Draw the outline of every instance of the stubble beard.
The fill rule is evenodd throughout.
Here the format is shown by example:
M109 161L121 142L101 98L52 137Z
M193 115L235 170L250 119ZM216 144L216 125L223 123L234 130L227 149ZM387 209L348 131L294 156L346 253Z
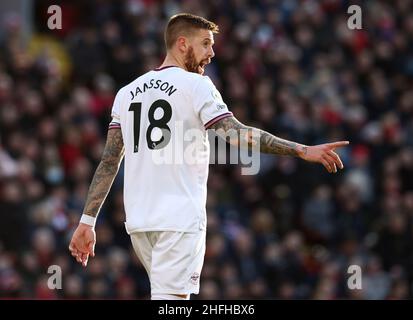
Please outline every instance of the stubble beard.
M204 72L204 68L206 64L202 60L199 64L197 61L194 52L193 47L190 47L185 57L185 66L187 71L200 74L202 75Z

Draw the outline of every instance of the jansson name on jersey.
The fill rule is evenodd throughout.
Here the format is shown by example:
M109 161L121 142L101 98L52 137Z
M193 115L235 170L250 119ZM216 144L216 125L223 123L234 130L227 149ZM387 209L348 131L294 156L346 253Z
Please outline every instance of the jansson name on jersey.
M139 87L139 86L136 87L135 92L131 91L130 90L131 96L131 100L132 100L139 94L145 93L147 90L152 89L157 89L162 91L166 93L170 96L177 90L174 86L169 84L168 82L164 82L161 80L159 80L152 79L148 82L143 83L143 85Z

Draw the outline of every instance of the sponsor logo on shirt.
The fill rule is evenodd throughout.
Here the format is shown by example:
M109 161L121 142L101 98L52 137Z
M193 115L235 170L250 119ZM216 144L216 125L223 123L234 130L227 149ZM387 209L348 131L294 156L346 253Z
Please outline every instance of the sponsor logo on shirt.
M200 273L195 272L191 275L190 280L190 282L195 285L197 285L199 280L200 275L198 274Z

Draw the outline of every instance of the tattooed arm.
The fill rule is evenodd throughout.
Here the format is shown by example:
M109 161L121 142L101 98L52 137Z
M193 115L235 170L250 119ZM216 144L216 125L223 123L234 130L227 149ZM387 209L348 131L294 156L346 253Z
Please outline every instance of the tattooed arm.
M211 129L214 129L219 136L224 137L230 137L230 143L233 145L238 145L247 146L251 148L257 148L259 145L259 152L265 153L283 155L299 156L300 153L305 153L307 149L306 146L290 141L279 138L263 130L256 128L247 126L238 121L234 116L225 118L211 126Z
M83 213L96 218L117 174L119 167L124 155L124 146L121 131L120 129L112 129L108 131L107 141L100 164L97 168L91 183L89 189Z
M234 145L247 146L254 150L258 150L263 153L282 155L286 155L298 157L307 161L320 163L324 165L329 172L337 172L337 167L343 170L343 165L338 155L334 152L335 148L347 145L349 141L343 141L313 146L308 146L294 142L279 138L263 130L256 128L247 126L238 121L235 117L231 116L223 119L212 125L210 128L215 130L218 135L226 139L228 136L230 139L230 143Z
M115 178L124 155L124 145L120 129L112 129L108 131L107 140L101 161L96 170L89 189L83 214L93 220L98 214ZM90 254L94 258L94 249L96 241L95 227L81 222L76 229L72 237L69 247L70 252L74 258L86 268L88 260Z

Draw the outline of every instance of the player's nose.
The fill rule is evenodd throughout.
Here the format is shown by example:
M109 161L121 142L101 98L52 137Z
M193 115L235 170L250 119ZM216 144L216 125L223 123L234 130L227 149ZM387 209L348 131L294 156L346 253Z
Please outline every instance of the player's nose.
M209 57L212 58L215 56L215 53L212 47L210 48Z

